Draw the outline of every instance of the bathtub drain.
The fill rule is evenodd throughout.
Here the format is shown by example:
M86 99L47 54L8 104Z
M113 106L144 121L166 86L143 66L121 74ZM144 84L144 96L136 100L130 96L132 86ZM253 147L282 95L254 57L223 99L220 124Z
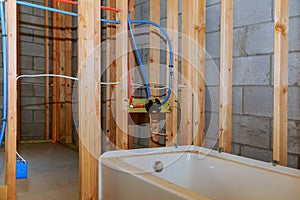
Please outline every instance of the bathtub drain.
M153 165L153 170L156 172L161 172L162 171L164 167L162 161L155 161Z

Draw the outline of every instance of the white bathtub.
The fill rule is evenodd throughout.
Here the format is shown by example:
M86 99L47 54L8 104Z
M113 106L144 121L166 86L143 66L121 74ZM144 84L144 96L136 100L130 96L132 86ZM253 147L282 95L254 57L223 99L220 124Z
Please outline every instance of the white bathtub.
M224 153L220 153L203 148L192 146L182 146L177 148L173 147L163 148L107 152L99 158L99 199L106 200L165 200L170 199L174 200L179 199L227 199L231 200L238 199L246 199L299 200L300 198L300 170L293 169L280 166L273 166L272 164L258 161ZM156 167L156 172L154 169L154 164Z

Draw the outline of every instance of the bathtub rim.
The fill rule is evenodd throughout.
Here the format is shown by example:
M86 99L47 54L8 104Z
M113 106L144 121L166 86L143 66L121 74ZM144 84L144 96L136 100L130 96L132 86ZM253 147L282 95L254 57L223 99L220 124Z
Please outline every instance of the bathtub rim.
M148 156L160 154L177 153L194 153L203 154L214 158L236 163L244 166L253 167L262 170L280 174L291 177L295 178L300 179L300 170L287 167L279 165L274 166L272 163L257 160L227 153L222 152L220 153L217 151L197 146L190 145L186 146L171 147L151 148L140 149L126 150L122 150L110 151L106 152L100 156L98 160L99 162L99 197L102 196L101 173L101 164L105 162L111 164L115 167L116 166L114 162L118 162L123 163L129 166L134 166L129 164L122 160L122 158L131 157L144 156ZM125 169L123 168L117 168L115 169Z

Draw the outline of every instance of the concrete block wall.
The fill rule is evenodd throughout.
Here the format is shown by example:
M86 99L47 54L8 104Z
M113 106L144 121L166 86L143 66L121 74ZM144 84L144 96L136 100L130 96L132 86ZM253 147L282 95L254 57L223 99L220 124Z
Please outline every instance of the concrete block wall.
M45 39L44 16L44 11L30 7L20 6L20 19L19 23L20 31L20 74L40 74L45 73ZM20 80L20 86L21 92L20 96L21 104L21 140L44 139L45 131L45 78L25 78ZM41 0L31 0L32 3L43 5L45 1Z
M269 162L272 161L272 154L273 112L273 67L274 35L273 31L274 15L273 11L274 5L273 0L240 0L234 2L234 17L233 72L233 153L239 155ZM207 55L206 76L207 92L206 90L207 136L207 146L212 148L217 146L218 129L218 122L219 92L220 88L219 77L220 47L220 0L207 0L207 32L206 45ZM296 168L300 168L300 86L300 37L297 30L300 28L300 1L296 0L290 0L289 55L289 99L288 158L289 166ZM136 0L136 19L149 19L149 1L143 0ZM165 24L166 20L166 1L162 1L161 24ZM147 47L148 43L144 38L138 41L141 48ZM144 58L148 56L149 52L141 50ZM181 21L181 7L179 10L179 21Z

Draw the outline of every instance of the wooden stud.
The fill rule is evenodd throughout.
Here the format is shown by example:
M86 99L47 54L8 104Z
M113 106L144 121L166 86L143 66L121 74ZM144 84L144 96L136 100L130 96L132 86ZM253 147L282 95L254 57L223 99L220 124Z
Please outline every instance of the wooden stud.
M65 124L65 143L69 144L72 143L72 80L68 79L65 79L65 88L64 86L65 92ZM65 75L68 76L72 76L72 16L69 16L65 15ZM71 12L72 10L72 5L70 4L66 4L65 10Z
M78 56L79 78L79 82L78 86L79 92L79 139L80 137L79 145L80 195L79 199L98 199L98 158L101 152L101 129L100 125L101 121L101 88L100 84L101 80L101 49L100 45L101 41L101 25L100 20L101 16L100 7L100 0L81 0L78 9L79 16L78 19Z
M0 189L0 199L3 200L7 200L7 186L1 186Z
M118 47L116 51L117 63L117 81L121 82L121 84L117 85L116 90L116 121L117 125L116 134L116 144L117 148L122 149L128 149L128 99L127 76L126 76L128 69L128 29L128 1L117 1L116 7L122 11L117 14L117 20L121 21L117 27L116 46Z
M17 82L17 96L18 94L17 103L17 140L18 142L21 141L21 80ZM17 5L17 72L18 76L21 72L20 62L21 64L20 49L20 42L21 44L20 37L21 33L20 32L20 7L21 6Z
M58 79L57 77L53 77L53 86L52 103L53 101L52 108L52 141L56 143L57 139L59 129L58 125L59 121L59 106L58 108L59 96ZM58 23L57 25L58 17L58 13L53 12L52 15L53 36L53 74L58 74L59 57L58 48ZM57 8L57 2L55 1L54 0L52 4L53 8Z
M289 0L275 0L274 14L275 18L274 33L274 125L273 148L273 160L278 161L280 165L287 166L287 146L288 124L288 41L289 19Z
M129 51L128 56L128 67L130 71L130 82L133 83L134 83L135 78L134 80L135 75L133 74L135 70L135 55L132 43L130 39L128 41L128 47ZM129 123L128 133L129 131L128 146L129 149L133 149L134 147L134 129L135 125L134 122ZM134 20L135 16L135 0L129 0L129 10L131 14L131 20ZM129 115L130 117L130 114Z
M8 113L6 134L5 141L5 184L7 187L7 200L16 200L16 150L17 128L17 79L16 81L17 73L17 9L16 0L9 0L8 5L9 15L7 19L8 37L8 90Z
M221 0L221 19L220 42L220 97L219 120L219 147L223 149L223 151L230 153L231 152L232 132L232 60L233 38L233 0Z
M160 35L160 30L150 25L150 66L149 83L153 85L158 85L160 82L160 40L161 42ZM150 120L149 136L149 147L159 147L159 144L157 142L153 142L152 137L155 141L159 141L159 137L158 136L154 136L153 133L158 133L159 131L159 120L154 120ZM160 24L160 11L161 7L160 4L160 0L150 0L150 21ZM152 90L151 94L153 98L158 98L159 96L159 91L157 90ZM155 117L150 117L150 119L152 119ZM159 118L158 116L154 118Z
M191 1L186 1L182 6L182 74L183 78L182 79L182 83L185 87L182 89L181 110L181 145L191 145L193 141L193 133L192 112L193 114L192 105L192 66L189 61L191 58L191 38L193 38L194 30L193 32L194 27L193 26L194 22L193 9Z
M194 82L194 114L193 121L194 145L200 146L204 146L205 130L205 74L206 52L205 50L206 48L206 0L199 1L197 0L193 0L194 16L195 20L194 29L194 39L196 43L196 48L193 50L195 63L194 66L194 78L193 76Z
M107 151L116 149L115 148L116 140L116 124L114 116L115 110L115 95L114 91L116 87L115 85L108 85L106 88L106 149ZM107 36L106 44L107 46L107 74L107 82L116 82L116 37L115 39L116 33L116 26L114 25L107 24L107 32L106 30ZM113 12L107 12L107 18L111 20L116 20L116 14ZM107 6L112 7L116 7L116 0L107 0Z
M173 67L174 71L173 76L173 83L172 94L170 100L171 112L166 114L166 133L167 137L166 142L166 146L172 146L176 144L177 144L178 122L178 7L178 0L168 0L167 3L167 25L168 33L170 37L173 48ZM169 53L167 53L167 68L169 65ZM167 73L167 84L169 80L169 73Z
M49 77L45 77L45 139L48 140L49 138L50 125L50 121L49 114L50 116L49 99ZM49 12L47 11L45 11L44 22L45 20L45 73L48 74L49 74ZM49 7L49 3L48 0L45 0L45 6Z

